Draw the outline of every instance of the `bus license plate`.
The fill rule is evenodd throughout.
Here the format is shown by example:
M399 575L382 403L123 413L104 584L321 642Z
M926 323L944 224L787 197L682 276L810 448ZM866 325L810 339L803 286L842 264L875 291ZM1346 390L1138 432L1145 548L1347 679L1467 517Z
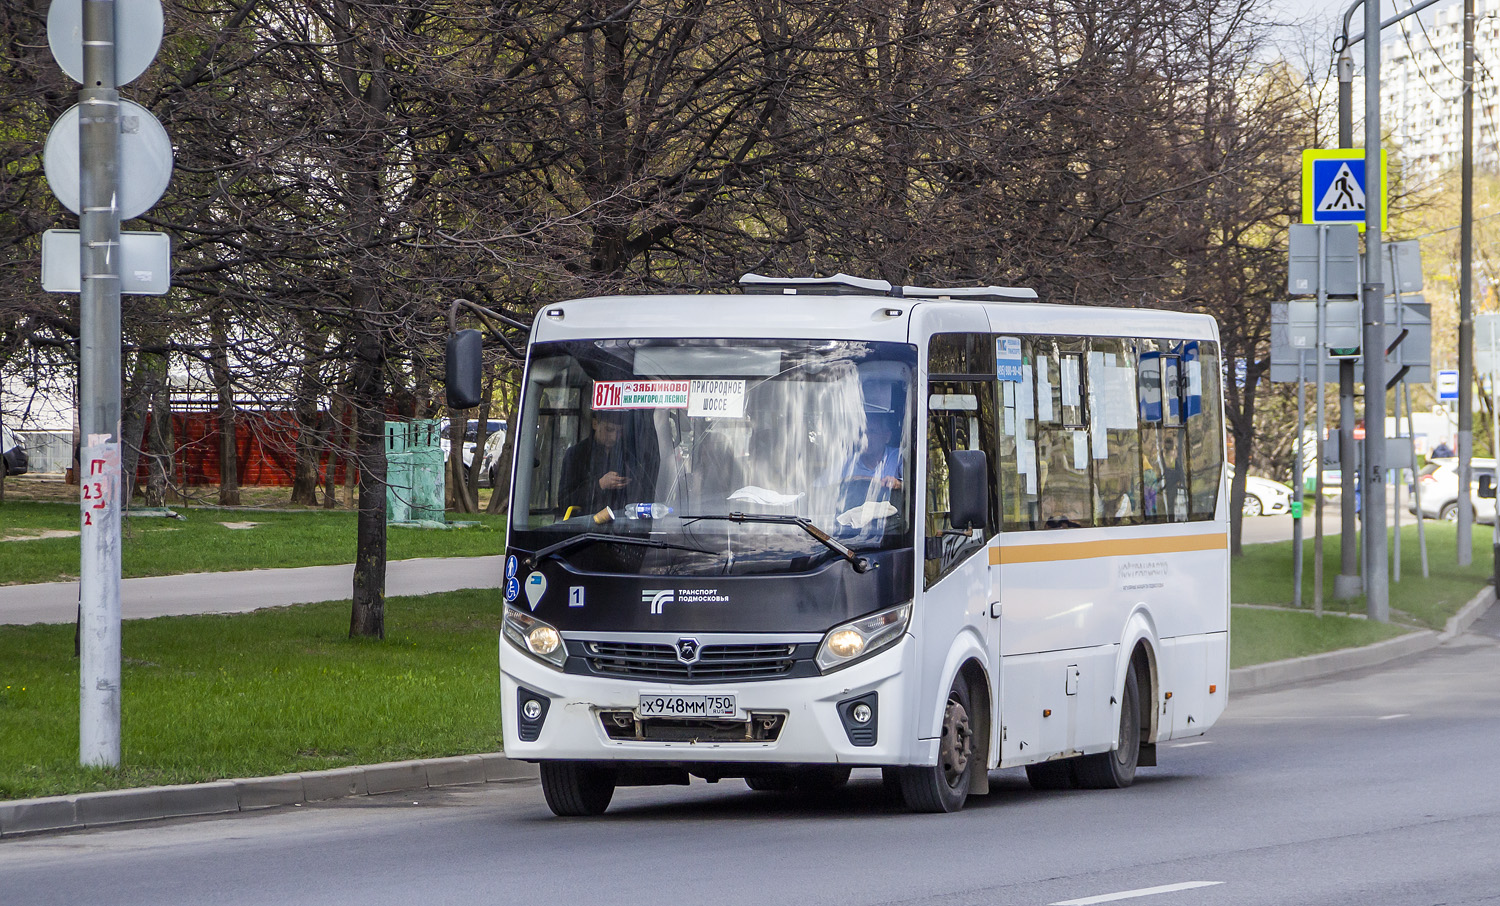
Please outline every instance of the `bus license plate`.
M655 695L641 694L639 700L639 716L643 718L654 717L679 718L734 718L737 711L735 695Z

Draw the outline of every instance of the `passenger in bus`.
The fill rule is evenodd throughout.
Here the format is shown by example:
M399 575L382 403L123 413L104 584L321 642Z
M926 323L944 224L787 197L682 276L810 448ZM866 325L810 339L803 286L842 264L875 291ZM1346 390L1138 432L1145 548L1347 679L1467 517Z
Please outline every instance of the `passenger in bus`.
M1054 443L1044 449L1044 456L1041 461L1041 493L1039 497L1040 514L1045 528L1060 528L1083 527L1091 524L1092 488L1087 469L1077 470L1069 460L1069 443Z
M655 470L645 445L636 443L631 435L627 412L603 411L592 414L590 436L571 446L564 454L561 471L559 504L562 508L577 507L592 515L607 507L620 511L629 502L651 502L654 489Z

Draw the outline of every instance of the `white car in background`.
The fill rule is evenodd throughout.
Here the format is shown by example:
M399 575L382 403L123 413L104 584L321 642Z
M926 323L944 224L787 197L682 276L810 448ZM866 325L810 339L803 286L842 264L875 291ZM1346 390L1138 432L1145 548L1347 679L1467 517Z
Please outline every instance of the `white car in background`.
M479 419L468 419L463 441L463 460L465 467L471 467L477 442ZM440 446L445 459L449 456L451 448L451 424L444 418L441 422L440 437ZM494 438L499 437L502 444L506 428L506 422L498 419L489 419L487 430L488 434L487 447Z
M1282 515L1290 512L1294 492L1290 487L1284 484L1249 474L1246 478L1246 487L1242 510L1244 516L1259 516ZM1232 482L1234 476L1233 469L1229 468L1229 480Z
M1453 522L1458 519L1458 458L1430 459L1416 478L1421 484L1421 509L1424 518ZM1496 504L1494 498L1481 498L1477 495L1479 475L1485 472L1494 473L1495 459L1475 457L1471 462L1471 498L1475 522L1487 524L1494 523ZM1408 482L1409 497L1407 507L1409 512L1416 514L1415 491Z

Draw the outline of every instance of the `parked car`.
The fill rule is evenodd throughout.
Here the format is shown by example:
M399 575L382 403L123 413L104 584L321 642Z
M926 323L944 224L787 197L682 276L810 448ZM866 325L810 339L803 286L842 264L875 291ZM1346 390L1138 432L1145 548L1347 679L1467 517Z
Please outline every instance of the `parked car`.
M507 477L499 474L501 456L506 439L507 429L506 423L502 422L499 430L488 437L480 466L480 486L496 487L498 482L503 481Z
M27 453L19 438L8 428L0 425L0 466L3 466L5 475L9 476L25 474L28 470L29 462Z
M1424 518L1456 521L1458 517L1458 458L1430 459L1416 479L1421 483L1421 509ZM1495 520L1495 500L1477 497L1478 475L1486 471L1494 473L1495 459L1473 458L1472 462L1470 497L1476 522L1488 524ZM1412 483L1408 483L1408 490L1412 492L1406 509L1413 514L1417 513L1415 495Z
M465 433L463 451L463 460L466 467L471 467L477 440L479 419L468 419ZM440 444L445 460L450 453L451 447L450 425L448 419L442 419L440 433ZM507 423L498 419L489 419L488 424L488 433L490 438L498 436L503 437Z
M1278 482L1252 475L1246 476L1246 488L1242 511L1245 516L1279 515L1289 513L1294 492L1289 486ZM1228 468L1229 480L1233 480L1233 468Z

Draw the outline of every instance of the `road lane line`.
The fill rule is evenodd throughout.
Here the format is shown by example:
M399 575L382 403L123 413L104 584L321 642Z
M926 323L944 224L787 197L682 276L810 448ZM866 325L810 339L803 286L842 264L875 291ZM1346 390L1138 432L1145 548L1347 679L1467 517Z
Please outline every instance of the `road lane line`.
M1174 748L1181 748L1198 746L1211 744L1211 741L1204 740L1198 741L1175 744L1170 747Z
M1410 716L1409 713L1396 713L1398 714L1393 714L1382 716L1376 719L1383 721L1401 718Z
M1092 906L1096 904L1185 890L1219 885L1225 883L1220 881L1191 881L1172 884L1062 901L1050 904L1048 906Z

